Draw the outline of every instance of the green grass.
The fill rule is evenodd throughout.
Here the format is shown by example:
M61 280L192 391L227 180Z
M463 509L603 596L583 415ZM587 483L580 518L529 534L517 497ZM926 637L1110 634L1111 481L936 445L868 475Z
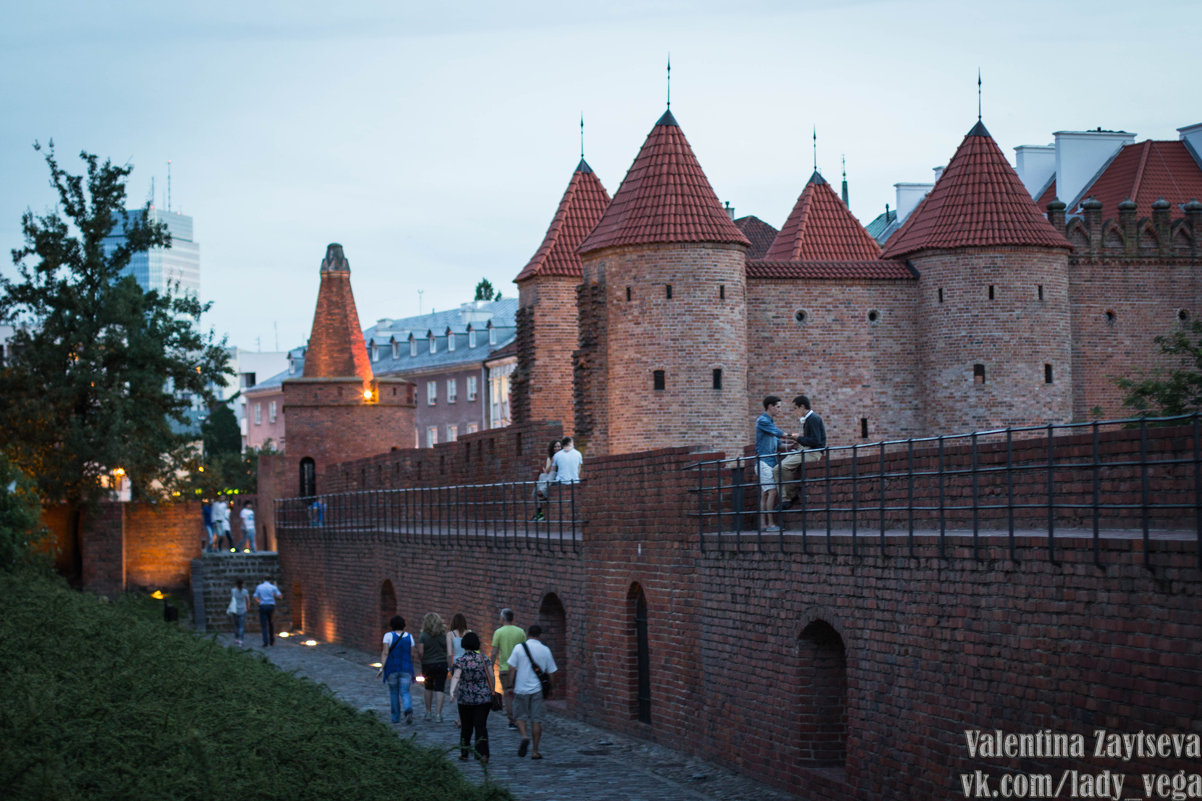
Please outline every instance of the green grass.
M507 791L494 785L473 786L438 752L401 739L372 714L357 711L333 698L323 686L283 673L252 652L227 649L162 620L160 607L136 600L112 602L69 590L54 578L0 571L0 796L9 799L154 799L389 799L453 801L511 799Z

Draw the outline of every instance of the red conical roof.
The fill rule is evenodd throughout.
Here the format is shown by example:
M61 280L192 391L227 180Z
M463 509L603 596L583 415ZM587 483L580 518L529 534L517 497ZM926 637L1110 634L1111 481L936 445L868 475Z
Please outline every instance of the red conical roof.
M1030 197L1021 181L983 125L979 121L966 136L932 190L901 227L886 243L883 256L887 258L901 258L923 249L1017 245L1069 249L1068 241L1045 218Z
M350 269L340 244L334 243L328 246L326 256L321 265L321 281L312 328L306 352L303 375L307 378L359 378L369 382L373 376L350 284Z
M731 243L750 246L750 242L735 225L721 205L678 124L670 112L666 112L651 131L618 190L598 224L578 249L581 254L613 246L661 243L697 242Z
M602 216L610 201L609 195L589 165L582 158L572 177L539 249L515 279L518 283L535 276L559 276L582 277L582 268L577 249Z
M764 257L768 261L855 261L877 259L881 252L880 247L853 215L821 175L815 172L799 197L789 217Z

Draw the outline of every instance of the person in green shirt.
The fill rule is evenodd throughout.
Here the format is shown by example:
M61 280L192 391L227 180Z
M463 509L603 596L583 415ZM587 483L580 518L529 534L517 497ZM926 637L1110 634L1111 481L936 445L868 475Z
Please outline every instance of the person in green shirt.
M526 639L525 631L513 624L514 618L513 610L506 608L501 610L500 617L503 625L494 631L492 642L491 657L493 664L499 666L499 675L504 697L504 702L509 728L516 728L513 713L513 694L516 671L511 670L507 660L514 648Z

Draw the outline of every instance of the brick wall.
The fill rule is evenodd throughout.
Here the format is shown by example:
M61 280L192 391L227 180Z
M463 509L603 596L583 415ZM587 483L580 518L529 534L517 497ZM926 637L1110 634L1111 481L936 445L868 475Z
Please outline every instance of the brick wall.
M951 251L928 251L913 259L913 267L919 271L916 344L925 432L938 433L1072 420L1073 367L1066 252L1062 251L1013 248L964 248ZM974 364L984 366L983 381L974 377ZM1046 382L1045 364L1052 367L1051 383Z
M517 323L518 368L513 377L511 391L513 420L519 423L543 420L560 421L566 434L573 434L574 424L572 376L572 355L578 346L578 317L576 305L576 289L580 279L561 276L537 276L523 282L519 289L520 305Z
M604 381L590 381L589 391L604 396L596 400L607 406L604 445L592 440L599 453L627 453L681 444L710 449L731 449L745 441L747 424L745 417L748 365L745 265L745 246L701 243L687 243L609 248L582 256L586 285L594 275L605 292L604 348L596 351L596 360L604 362ZM653 373L663 371L664 389L653 389ZM595 311L590 307L580 321L582 333ZM714 388L713 370L721 370L721 388Z
M959 773L1119 768L1131 775L1150 765L1100 760L970 760L964 730L1092 732L1096 727L1125 732L1198 731L1195 710L1202 697L1202 579L1192 541L1153 541L1148 570L1138 542L1103 539L1100 569L1089 540L1062 540L1053 563L1041 538L1018 538L1014 562L1004 541L986 539L977 559L966 544L953 543L942 558L935 538L918 537L914 552L854 550L845 536L802 554L797 537L758 551L698 547L688 463L711 456L676 448L590 459L581 497L589 520L578 552L541 551L517 538L466 538L433 544L378 531L291 529L281 532L282 589L293 598L293 624L319 637L375 651L388 615L400 612L415 632L425 611L463 612L488 644L501 606L515 608L519 625L547 621L547 610L562 607L564 621L548 635L568 682L564 706L579 718L706 756L810 798L943 798L959 790ZM640 595L646 604L651 723L639 721L635 610ZM1121 452L1138 433L1124 430L1110 445ZM1154 766L1163 772L1189 766L1163 759Z
M125 588L162 589L179 589L189 586L190 561L200 554L205 536L200 503L195 502L153 505L143 504L125 504L124 541L126 568ZM231 523L235 525L236 511L231 511Z
M748 281L748 343L751 351L747 415L741 425L747 442L752 442L752 422L763 410L762 399L770 394L782 397L787 411L794 396L805 393L824 421L830 445L846 445L856 441L898 438L922 434L918 366L915 352L917 281L849 281L815 280L801 281L753 279ZM784 417L777 424L789 432L797 430L796 418ZM867 420L867 437L862 436L861 419Z
M200 632L233 632L232 620L226 613L236 579L242 579L246 590L250 593L266 578L270 578L278 584L284 597L278 601L274 619L277 631L288 630L291 618L290 598L280 579L279 557L274 553L259 552L248 554L240 553L204 554L191 561L194 624ZM257 608L252 599L246 618L246 632L260 632Z

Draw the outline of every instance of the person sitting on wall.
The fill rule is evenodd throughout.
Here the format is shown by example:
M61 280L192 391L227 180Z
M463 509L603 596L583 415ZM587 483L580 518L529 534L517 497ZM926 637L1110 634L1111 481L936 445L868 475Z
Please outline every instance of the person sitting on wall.
M781 399L773 394L763 399L764 412L757 418L755 424L756 466L758 482L760 486L760 523L763 531L780 531L780 526L773 525L770 511L776 506L778 473L777 453L781 438L797 436L783 431L775 425L774 418L781 413Z
M799 419L802 426L801 436L795 439L799 449L785 456L781 463L781 485L783 486L784 502L781 509L788 509L799 500L801 488L799 484L795 483L803 462L808 463L819 461L823 456L822 452L826 447L826 435L824 423L821 417L812 409L810 399L804 395L798 395L793 400L794 411L801 415Z

